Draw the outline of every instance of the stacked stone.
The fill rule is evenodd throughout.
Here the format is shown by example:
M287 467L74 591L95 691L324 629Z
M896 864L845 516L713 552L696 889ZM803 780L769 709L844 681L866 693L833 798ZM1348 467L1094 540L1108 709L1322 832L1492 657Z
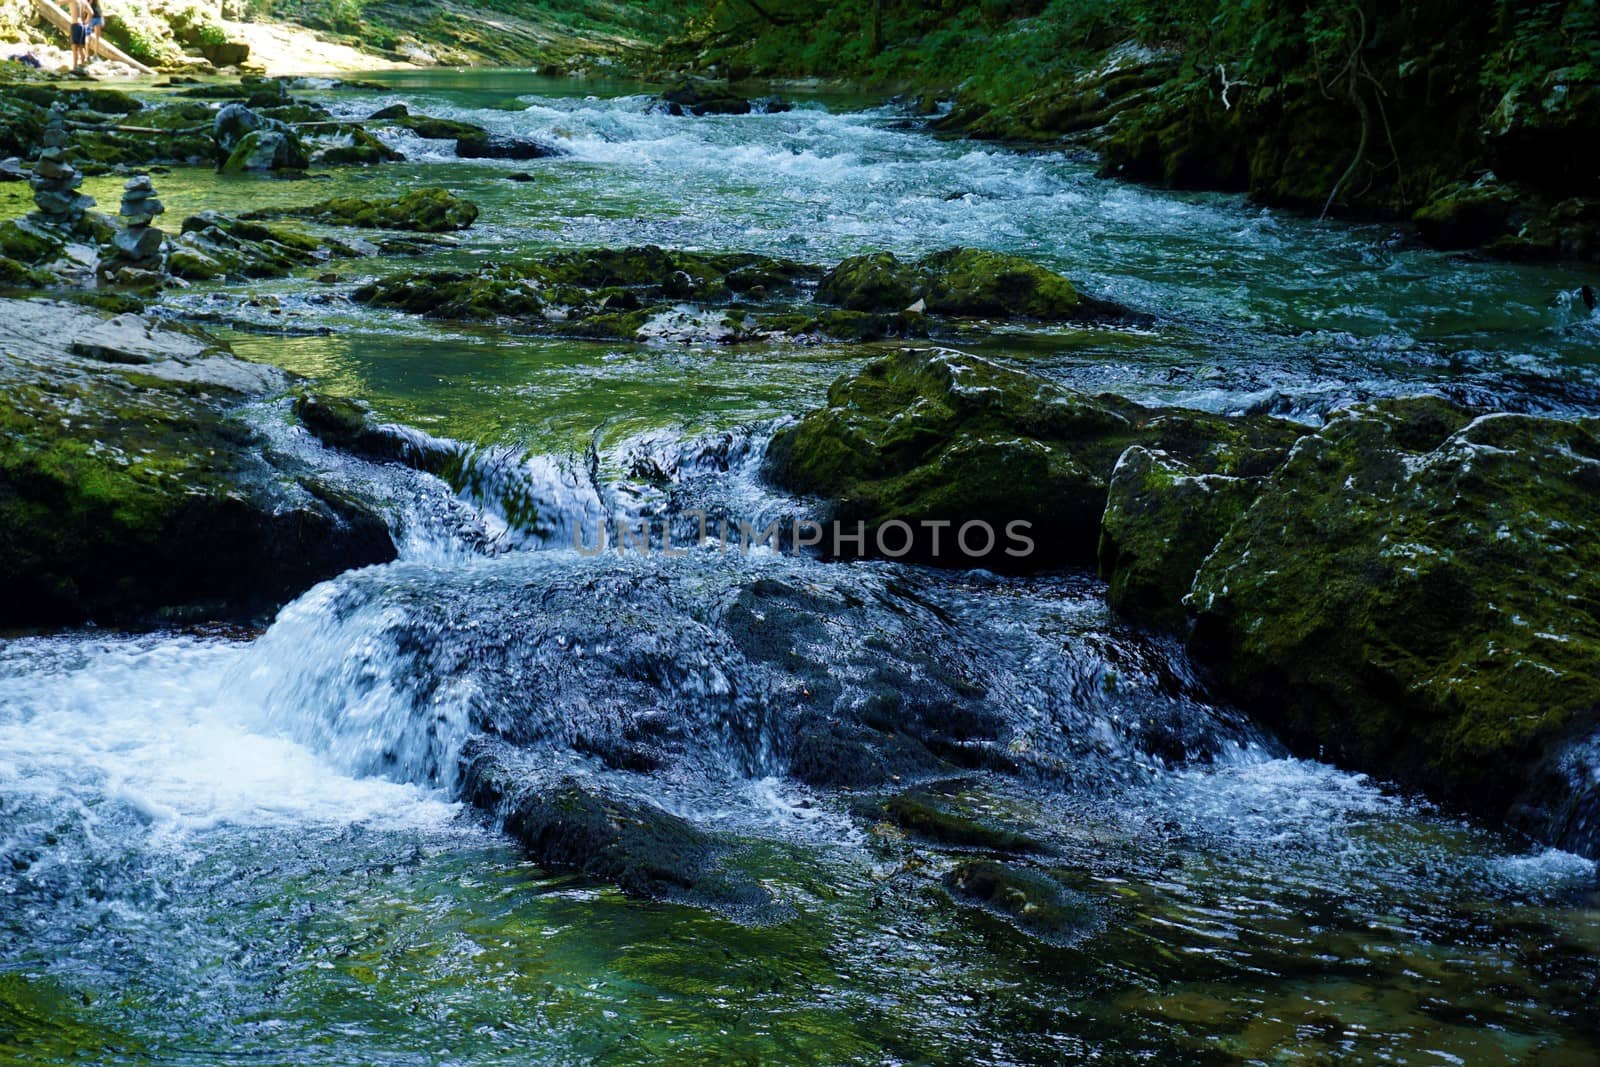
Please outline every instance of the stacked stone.
M107 274L124 269L159 273L162 266L162 250L166 235L152 225L156 218L165 212L165 207L159 200L150 178L142 174L126 181L120 213L126 227L112 238Z
M43 136L43 146L30 178L35 202L42 220L66 229L75 228L95 202L93 198L77 191L84 179L69 161L67 153L69 138L62 109L58 106L53 108Z

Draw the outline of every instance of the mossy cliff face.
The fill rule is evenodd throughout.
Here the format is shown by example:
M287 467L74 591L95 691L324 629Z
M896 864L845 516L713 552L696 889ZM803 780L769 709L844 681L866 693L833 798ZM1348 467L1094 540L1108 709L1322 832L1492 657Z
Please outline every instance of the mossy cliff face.
M204 339L125 316L114 318L76 306L1 300L0 376L5 394L0 417L0 626L30 626L83 622L134 623L258 618L317 582L349 568L392 558L394 549L382 517L322 485L287 459L268 455L262 438L239 417L242 407L283 387L279 372L242 362Z
M1383 403L1344 414L1300 442L1199 570L1188 602L1196 615L1193 647L1216 665L1227 687L1304 751L1421 787L1451 804L1492 817L1506 817L1542 839L1592 854L1600 850L1600 793L1594 773L1569 748L1600 728L1600 552L1595 503L1600 497L1600 440L1578 424L1507 414L1474 418L1441 402L1424 399Z
M949 524L936 551L929 532L918 538L912 557L962 566L980 562L1017 569L1094 561L1109 481L1123 452L1135 444L1172 449L1209 475L1254 471L1296 435L1291 425L1266 418L1234 420L1198 413L1152 409L1115 397L1086 395L976 357L944 350L902 350L834 383L826 405L776 434L769 448L766 472L779 486L827 500L826 518L847 527L864 522L870 534L890 522ZM1005 555L1020 546L1000 537L991 552L964 552L956 534L963 525L976 522L1004 532L1012 523L1027 523L1035 546L1024 555ZM984 543L975 530L968 548Z

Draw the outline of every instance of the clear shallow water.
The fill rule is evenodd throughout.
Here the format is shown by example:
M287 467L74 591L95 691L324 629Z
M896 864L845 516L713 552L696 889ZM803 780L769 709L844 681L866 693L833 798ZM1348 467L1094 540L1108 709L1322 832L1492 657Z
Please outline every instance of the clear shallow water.
M443 525L414 519L405 560L311 592L265 635L61 636L0 644L0 1061L21 1063L1056 1062L1201 1062L1592 1063L1600 1053L1600 891L1592 864L1459 824L1361 778L1282 754L1205 697L1175 649L1116 624L1085 577L1016 582L788 560L586 561L551 549L475 557ZM1318 226L1215 196L1178 196L1097 181L1079 162L926 138L885 109L688 120L653 115L627 85L591 100L581 87L510 73L433 73L396 80L397 92L325 97L354 116L388 103L560 141L571 155L527 164L461 163L441 144L401 140L412 162L312 182L232 181L187 171L156 178L174 218L194 210L298 203L339 192L446 183L484 206L483 221L436 262L510 258L541 248L630 243L749 249L820 261L884 247L911 255L959 243L1014 250L1056 265L1087 288L1158 316L1142 330L1013 332L955 342L1089 388L1228 411L1259 404L1309 419L1353 398L1429 388L1533 410L1592 415L1595 329L1561 297L1593 273L1467 262L1409 247L1383 227ZM516 674L488 655L512 589L628 579L668 585L683 604L755 577L858 588L886 631L908 618L978 636L1019 681L995 699L1048 775L1016 780L973 774L962 800L1049 829L1050 868L1081 897L1092 920L1067 944L1030 940L993 914L951 906L939 879L960 856L903 839L762 767L656 776L633 787L747 843L738 861L785 909L763 925L679 905L637 903L609 889L537 871L451 795L450 759L483 702L545 684L556 662L534 658ZM334 286L299 278L174 295L175 311L226 309L240 353L286 366L437 435L525 452L543 493L564 507L640 507L627 481L633 458L712 431L734 432L806 409L872 348L639 346L531 339L497 327L459 328L364 311L340 299L361 278L408 263L350 262ZM1127 743L1137 721L1162 708L1218 742L1212 763L1165 763ZM759 515L783 506L738 464L691 491ZM419 632L456 658L457 670L418 660L397 636ZM1066 733L1031 728L1035 676ZM279 447L316 450L271 410L262 414ZM241 306L240 296L276 296L285 312ZM594 454L593 485L562 481ZM614 611L597 593L573 613ZM115 182L90 185L109 204Z

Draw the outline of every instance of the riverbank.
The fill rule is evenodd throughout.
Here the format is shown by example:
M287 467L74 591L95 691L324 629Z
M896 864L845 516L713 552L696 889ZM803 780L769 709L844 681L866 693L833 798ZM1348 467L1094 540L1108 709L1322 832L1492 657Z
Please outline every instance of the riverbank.
M1105 175L1177 188L1240 191L1263 203L1323 216L1411 220L1434 246L1511 258L1595 261L1600 254L1600 178L1573 153L1600 133L1600 23L1590 7L1528 3L1482 4L1466 13L1421 5L1268 4L1260 10L1206 1L1177 5L1130 0L1088 4L1061 2L949 10L894 3L833 5L821 18L807 18L783 3L757 8L737 2L707 3L687 36L662 50L668 68L729 78L852 77L905 93L934 129L951 134L1094 152Z

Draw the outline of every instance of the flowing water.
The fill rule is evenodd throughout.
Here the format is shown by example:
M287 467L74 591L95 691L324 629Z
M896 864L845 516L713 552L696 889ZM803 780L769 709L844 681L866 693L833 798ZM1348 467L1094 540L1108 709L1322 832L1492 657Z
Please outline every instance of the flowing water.
M256 414L275 443L392 498L405 536L402 559L312 589L264 633L72 634L0 642L0 1063L65 1063L1286 1062L1593 1064L1600 1055L1600 888L1593 863L1472 827L1362 777L1292 757L1207 693L1176 645L1117 623L1089 575L1011 579L698 548L681 558L579 554L570 539L607 515L695 505L761 521L796 507L754 477L765 434L875 352L871 347L642 345L528 338L507 327L426 324L343 299L362 280L418 261L349 261L332 284L305 277L172 293L166 310L219 323L239 351L371 400L381 416L484 449L463 494L322 452L275 404ZM868 100L808 100L789 113L689 120L655 114L639 90L492 72L388 75L391 91L306 93L353 117L389 103L559 143L566 155L525 163L455 161L447 144L393 134L409 161L300 184L177 171L156 177L172 215L445 183L483 206L480 223L426 263L505 261L543 248L645 243L759 251L819 262L881 247L912 255L960 243L1015 251L1056 266L1086 288L1155 315L1140 328L1006 331L951 342L1088 389L1223 411L1270 410L1307 421L1361 398L1426 391L1515 410L1596 416L1598 323L1574 296L1592 272L1475 262L1419 250L1389 228L1313 224L1220 196L1172 194L1099 181L1083 161L931 138ZM1013 762L937 784L951 803L1034 828L1048 869L1081 917L1069 937L1033 938L992 912L953 904L941 876L964 857L872 824L839 791L799 785L775 696L802 684L862 695L892 669L982 696L981 714ZM757 913L634 900L607 886L540 870L457 797L460 752L488 728L516 741L536 775L576 775L655 802L741 844L735 862L768 901ZM671 759L648 773L604 768L593 738L650 719ZM809 630L802 665L762 658L756 636L767 617ZM531 531L507 505L510 484L541 518Z

